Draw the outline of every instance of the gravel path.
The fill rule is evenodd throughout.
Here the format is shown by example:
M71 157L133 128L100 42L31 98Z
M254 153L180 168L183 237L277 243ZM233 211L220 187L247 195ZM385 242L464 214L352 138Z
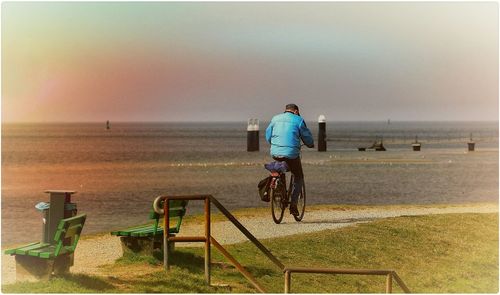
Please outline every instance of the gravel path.
M372 209L345 211L320 210L307 212L304 220L300 223L295 222L287 212L282 224L278 225L274 224L270 216L264 217L244 218L238 219L250 232L260 239L272 238L350 226L363 222L369 222L376 219L403 216L413 216L433 214L464 213L493 213L498 212L498 205L488 204L490 205L481 204L477 205L455 206L429 208L415 207L395 209ZM101 274L99 266L112 263L122 255L121 245L118 238L108 235L102 235L80 240L75 256L75 264L70 270L75 273ZM220 244L232 244L247 241L246 237L229 221L212 223L212 235ZM15 261L13 256L2 255L2 284L7 284L15 282ZM203 235L203 224L182 226L181 235ZM177 243L176 247L185 246L202 246L202 243Z

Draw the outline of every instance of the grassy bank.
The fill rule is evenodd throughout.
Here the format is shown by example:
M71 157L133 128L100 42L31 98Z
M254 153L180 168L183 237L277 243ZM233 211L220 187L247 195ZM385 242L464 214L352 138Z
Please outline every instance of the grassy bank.
M413 293L498 293L498 214L447 214L413 217L392 218L340 229L262 241L286 266L308 266L346 268L395 269ZM8 293L99 293L103 292L120 293L147 293L151 292L178 293L256 292L246 281L214 248L212 282L225 283L229 286L208 287L203 282L203 248L178 248L174 255L172 270L167 274L162 271L161 257L125 257L103 268L104 276L72 275L54 279L48 282L20 283L2 286L2 291ZM298 274L293 276L292 292L341 293L384 292L385 277L337 275L310 275ZM283 293L283 274L272 264L250 243L242 243L225 247L258 279L268 292ZM395 285L395 291L401 291Z

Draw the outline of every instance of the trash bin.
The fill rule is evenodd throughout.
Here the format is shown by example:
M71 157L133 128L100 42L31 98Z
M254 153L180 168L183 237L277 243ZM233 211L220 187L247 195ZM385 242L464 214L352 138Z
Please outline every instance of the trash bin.
M41 202L37 204L36 203L35 208L42 213L42 222L43 220L42 227L42 243L50 243L50 240L48 236L49 231L48 228L48 223L49 213L50 203L45 202Z
M72 217L77 215L77 207L76 203L65 203L64 214L64 218L67 218Z

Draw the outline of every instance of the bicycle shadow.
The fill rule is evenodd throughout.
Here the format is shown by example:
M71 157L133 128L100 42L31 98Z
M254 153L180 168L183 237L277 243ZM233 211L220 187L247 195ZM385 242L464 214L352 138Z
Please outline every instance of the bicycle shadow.
M303 220L299 223L308 224L351 224L369 222L376 220L376 218L371 218L365 217L367 218L349 218L330 220L323 219L307 220Z

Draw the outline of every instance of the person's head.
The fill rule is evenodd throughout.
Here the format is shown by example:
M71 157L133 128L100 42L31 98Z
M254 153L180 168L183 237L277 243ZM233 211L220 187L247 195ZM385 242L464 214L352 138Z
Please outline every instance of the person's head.
M295 104L287 104L285 108L285 112L291 112L297 115L299 115L299 107Z

